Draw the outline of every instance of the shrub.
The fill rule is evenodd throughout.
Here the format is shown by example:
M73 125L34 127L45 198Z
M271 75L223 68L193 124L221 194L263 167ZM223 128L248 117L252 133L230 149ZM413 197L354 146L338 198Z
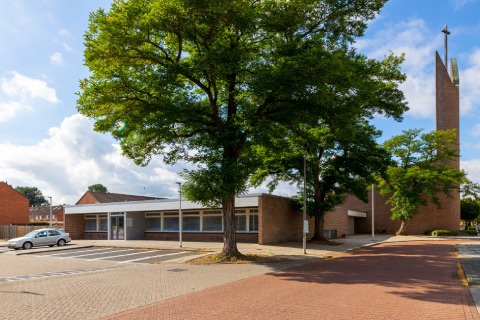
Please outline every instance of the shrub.
M47 222L31 222L27 224L30 226L49 226L49 223Z
M477 231L475 229L471 230L472 229L469 229L465 230L460 230L460 232L466 233L468 234L477 235Z
M432 236L454 236L459 234L459 231L455 230L435 230L433 231L432 232Z

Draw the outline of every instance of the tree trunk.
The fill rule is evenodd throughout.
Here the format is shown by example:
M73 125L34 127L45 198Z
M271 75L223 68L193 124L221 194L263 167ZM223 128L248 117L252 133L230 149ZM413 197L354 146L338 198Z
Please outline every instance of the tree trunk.
M396 233L396 235L407 235L406 231L407 227L406 225L407 221L403 220L401 220L401 224L400 228Z
M229 258L240 257L241 255L237 248L236 236L235 217L235 200L234 196L225 197L222 201L222 205L223 221L224 231L223 235L224 245L223 249L220 255L225 258Z
M315 224L314 233L312 240L317 241L325 241L326 239L324 235L324 217L323 215L321 216L314 216L314 220Z

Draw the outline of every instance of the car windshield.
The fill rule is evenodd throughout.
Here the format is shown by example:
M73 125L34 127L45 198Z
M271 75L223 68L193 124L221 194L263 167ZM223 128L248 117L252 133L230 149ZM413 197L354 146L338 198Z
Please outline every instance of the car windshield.
M27 237L34 237L36 235L37 231L32 231L28 233L24 236Z

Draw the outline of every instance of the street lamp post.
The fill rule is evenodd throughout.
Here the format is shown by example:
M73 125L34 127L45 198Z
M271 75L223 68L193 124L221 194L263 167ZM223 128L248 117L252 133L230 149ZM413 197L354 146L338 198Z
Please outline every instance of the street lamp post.
M47 197L50 199L50 208L49 223L49 227L52 228L52 198L51 196Z
M306 253L306 239L308 230L308 222L306 218L306 154L305 152L304 159L304 186L303 190L304 194L303 205L303 249L305 255Z
M375 241L374 224L374 207L375 209L374 204L374 184L372 184L372 241Z
M183 227L182 208L182 199L181 186L181 182L176 182L177 185L178 183L179 189L179 246L182 247L182 232Z

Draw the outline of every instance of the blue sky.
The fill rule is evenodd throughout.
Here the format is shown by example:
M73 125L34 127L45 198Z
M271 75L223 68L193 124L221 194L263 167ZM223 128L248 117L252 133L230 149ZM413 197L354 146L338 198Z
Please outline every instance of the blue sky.
M87 27L89 13L101 7L109 8L110 0L0 0L0 135L0 181L6 181L14 186L38 186L45 195L52 195L55 203L75 203L90 184L103 183L113 192L175 197L177 189L178 173L182 168L181 164L170 168L157 157L145 168L136 167L130 160L122 156L116 143L110 136L93 132L90 121L77 113L76 103L79 80L88 76L88 70L83 65L83 34ZM376 18L370 22L368 31L355 45L359 51L372 58L380 59L389 51L399 54L403 52L406 57L403 69L408 78L402 86L411 107L401 124L389 119L375 118L374 124L383 131L382 141L409 128L435 129L433 62L435 49L443 56L443 25L447 23L452 33L449 39L449 57L457 58L460 73L462 168L468 171L470 179L480 182L480 17L480 0L390 0ZM295 188L283 184L275 193L283 195L295 194ZM266 191L263 187L254 191Z

